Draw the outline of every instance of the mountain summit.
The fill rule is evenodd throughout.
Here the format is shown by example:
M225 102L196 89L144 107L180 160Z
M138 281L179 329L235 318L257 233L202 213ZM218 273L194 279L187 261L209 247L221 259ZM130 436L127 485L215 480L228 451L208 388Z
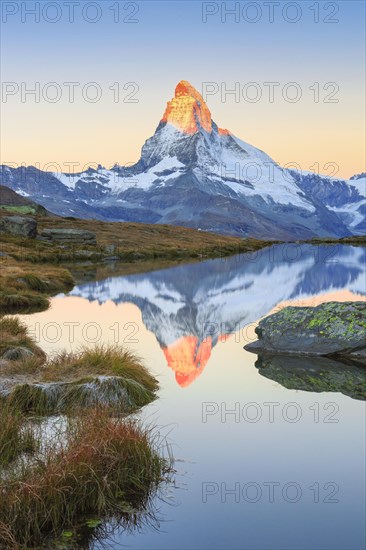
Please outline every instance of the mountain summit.
M189 82L183 80L178 83L175 89L175 96L172 100L168 102L166 109L161 122L168 123L186 134L193 134L197 132L202 128L209 133L212 131L212 123L211 114L202 96Z
M226 130L222 130L212 119L210 111L202 96L189 82L182 80L176 85L174 98L169 101L153 136L146 140L142 148L140 161L130 167L116 166L109 170L99 166L79 174L41 172L33 167L23 168L1 167L1 183L36 201L57 214L117 221L131 221L182 225L225 234L287 240L320 236L338 237L365 232L365 195L366 179L363 173L348 180L337 180L306 173L291 172L282 168L264 152L241 140Z

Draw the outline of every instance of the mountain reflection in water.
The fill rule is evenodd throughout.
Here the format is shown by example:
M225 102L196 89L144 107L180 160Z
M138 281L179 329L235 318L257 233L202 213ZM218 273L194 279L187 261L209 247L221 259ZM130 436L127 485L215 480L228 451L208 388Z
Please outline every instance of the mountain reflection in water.
M133 275L112 277L101 281L90 282L76 286L70 295L102 303L111 300L116 303L134 303L141 311L143 321L148 330L154 333L163 351L169 367L174 371L178 385L187 387L203 370L209 361L212 350L218 341L254 323L284 302L311 303L341 298L327 298L328 294L347 291L347 299L363 300L366 293L366 249L344 245L322 246L283 244L270 247L254 253L190 264L152 272Z

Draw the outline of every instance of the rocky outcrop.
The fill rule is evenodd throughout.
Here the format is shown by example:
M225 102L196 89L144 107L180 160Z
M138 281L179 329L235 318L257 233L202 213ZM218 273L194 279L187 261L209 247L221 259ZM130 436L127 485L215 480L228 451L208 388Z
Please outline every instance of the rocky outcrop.
M259 322L258 326L255 330L259 340L244 346L246 350L259 353L323 356L354 356L358 355L358 359L365 357L366 343L366 302L330 302L314 307L287 307L279 312L269 316Z
M8 234L20 237L26 237L35 238L37 234L37 222L33 218L18 216L4 216L0 218L0 232L8 233Z
M42 232L40 237L42 240L51 241L63 242L67 244L96 245L96 234L90 231L69 228L61 229L45 228Z

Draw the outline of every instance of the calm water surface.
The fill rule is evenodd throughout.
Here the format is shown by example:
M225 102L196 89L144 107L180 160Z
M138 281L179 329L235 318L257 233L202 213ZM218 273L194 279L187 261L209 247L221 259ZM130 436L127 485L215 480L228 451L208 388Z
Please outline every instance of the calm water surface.
M366 290L365 249L347 246L321 247L287 245L272 247L254 254L210 261L136 275L110 277L102 281L81 283L68 295L54 297L50 311L23 317L45 350L51 353L61 349L77 349L80 345L118 341L140 355L148 367L161 381L160 399L142 411L146 421L157 425L170 444L176 460L177 473L174 487L168 487L156 504L157 523L132 534L118 532L106 544L106 548L165 549L326 549L359 550L365 548L365 403L341 393L291 390L260 374L256 364L256 356L243 350L243 345L254 338L254 327L260 318L287 304L312 305L331 300L365 300Z

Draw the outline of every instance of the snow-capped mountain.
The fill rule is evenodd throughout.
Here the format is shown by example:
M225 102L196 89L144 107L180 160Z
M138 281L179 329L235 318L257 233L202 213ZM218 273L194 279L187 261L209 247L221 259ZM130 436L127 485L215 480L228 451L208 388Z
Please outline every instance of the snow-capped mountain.
M366 293L366 254L363 248L340 245L332 247L303 245L297 250L296 257L292 256L286 245L276 245L270 248L262 249L259 254L245 254L220 260L212 260L148 273L108 278L104 280L79 284L69 294L101 303L111 300L116 303L133 303L141 310L143 323L156 337L166 358L168 365L175 373L178 383L185 386L192 382L202 371L209 361L213 347L227 335L235 333L266 315L274 308L285 301L304 300L330 293L347 290L363 297ZM271 288L271 292L264 295L265 288ZM248 342L242 332L243 345Z
M305 174L293 171L291 173L300 188L310 197L315 201L318 201L337 214L353 235L362 235L366 233L366 175L365 173L354 176L348 180L341 180L318 175L310 173Z
M180 81L176 88L174 98L168 102L165 112L153 136L143 144L140 159L134 166L92 169L76 174L59 174L40 171L33 167L21 168L1 167L1 183L28 196L57 214L99 219L182 225L228 234L282 239L305 238L315 236L342 236L361 232L365 222L362 187L358 180L332 181L316 176L314 181L302 175L283 169L262 151L242 141L226 130L220 129L213 120L209 109L199 92L186 81Z

